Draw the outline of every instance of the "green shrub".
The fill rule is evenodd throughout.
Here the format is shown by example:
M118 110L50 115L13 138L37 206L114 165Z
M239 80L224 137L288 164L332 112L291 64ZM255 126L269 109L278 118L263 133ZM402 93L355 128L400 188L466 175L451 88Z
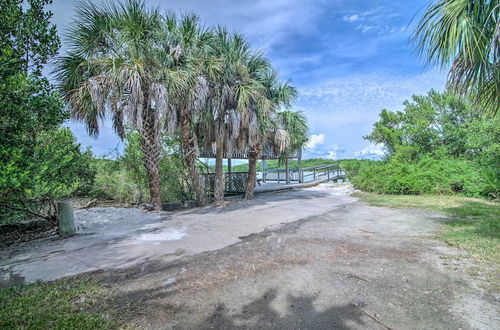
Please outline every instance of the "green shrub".
M139 134L130 131L126 136L125 141L125 146L122 154L118 154L116 159L97 158L93 160L92 166L96 173L92 188L88 194L89 197L103 200L111 200L122 203L140 204L145 203L149 200L149 192L147 175L143 165L143 154L140 148ZM188 174L184 165L183 160L178 149L178 142L169 138L163 138L163 144L164 148L160 164L160 180L161 198L164 203L192 199L192 195L190 191Z
M340 161L340 166L344 172L346 172L347 176L349 177L353 177L357 176L360 170L364 167L369 166L376 163L375 161L367 160L348 159L350 160L344 160Z
M60 129L40 132L34 139L30 148L26 146L0 146L0 192L0 205L4 209L0 215L0 223L16 222L29 218L30 213L14 210L15 209L29 210L47 217L54 217L55 208L51 207L54 200L68 197L78 190L82 183L94 179L90 166L91 157L88 152L81 152L79 145L75 143L75 138L67 128Z
M498 185L494 182L489 182L484 170L476 164L467 160L455 159L437 159L430 157L425 157L416 162L402 162L395 159L388 161L352 161L342 164L351 182L357 187L365 191L390 194L440 194L447 195L458 194L473 197L493 197L498 194Z

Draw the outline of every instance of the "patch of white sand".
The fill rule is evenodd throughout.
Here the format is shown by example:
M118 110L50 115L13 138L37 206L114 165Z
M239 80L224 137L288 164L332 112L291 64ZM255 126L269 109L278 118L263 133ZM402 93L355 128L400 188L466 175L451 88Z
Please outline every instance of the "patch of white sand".
M348 196L355 192L356 191L354 187L353 187L351 183L345 182L347 183L323 183L313 187L307 189L309 190L316 191L320 191L329 193L330 195L339 196Z
M148 241L152 242L159 241L171 241L178 240L185 236L185 232L175 229L167 229L160 232L148 233L142 234L137 237L133 238L141 241Z

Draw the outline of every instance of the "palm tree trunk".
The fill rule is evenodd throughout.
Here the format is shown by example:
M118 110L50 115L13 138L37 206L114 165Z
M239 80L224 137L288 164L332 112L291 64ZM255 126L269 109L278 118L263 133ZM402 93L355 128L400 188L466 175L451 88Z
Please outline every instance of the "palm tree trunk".
M158 128L154 112L150 110L148 96L145 92L146 100L143 112L143 122L142 129L140 133L140 137L141 149L143 153L143 163L147 172L150 195L150 202L153 206L155 210L161 210L160 182L160 176L159 169L161 153L161 149L159 141L159 132L157 132Z
M215 180L214 197L216 205L222 205L224 200L224 184L223 161L223 154L224 148L223 141L223 137L218 137L216 144L216 153L215 176Z
M147 157L145 153L144 161L148 177L150 196L150 202L153 206L155 210L161 210L162 206L161 202L160 185L159 161L154 160L152 159L156 157ZM150 156L155 152L151 152Z
M287 156L285 159L285 171L286 179L285 183L288 184L290 184L289 167L289 160Z
M255 146L257 147L252 148L249 152L249 160L248 158L249 165L245 195L245 199L249 200L253 199L255 186L256 182L256 170L257 160L260 153L260 145Z
M181 119L181 123L182 145L184 156L184 160L190 174L191 184L193 188L198 206L205 205L206 201L204 190L201 180L200 176L196 168L196 152L195 137L191 135L191 131L189 123L189 118L184 115Z

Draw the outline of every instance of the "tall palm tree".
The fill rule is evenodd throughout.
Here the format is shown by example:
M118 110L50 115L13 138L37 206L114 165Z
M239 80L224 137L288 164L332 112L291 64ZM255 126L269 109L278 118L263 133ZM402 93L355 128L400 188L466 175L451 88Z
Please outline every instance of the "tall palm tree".
M288 164L289 156L305 147L309 139L309 130L306 117L300 112L288 110L281 111L276 114L276 121L277 127L287 132L289 137L289 142L285 149L281 153L280 158L284 159L287 174L288 172ZM287 175L286 182L288 184L290 179Z
M117 6L107 5L99 7L88 2L80 9L70 34L71 52L60 59L57 68L61 89L72 111L73 117L86 123L90 134L98 134L100 118L104 118L107 110L111 110L115 130L121 138L126 122L141 133L141 147L144 154L144 162L149 178L151 201L156 207L160 206L158 165L160 152L159 136L164 125L171 134L176 127L180 127L182 148L198 204L205 204L204 190L196 166L198 149L196 136L193 132L193 125L206 105L207 87L205 76L217 67L206 55L211 35L210 31L199 27L198 18L193 14L184 15L179 19L173 14L162 16L155 10L147 10L143 1L126 1ZM94 81L104 82L98 86L92 85ZM133 100L142 100L142 104Z
M156 209L161 208L159 166L161 149L160 144L160 134L165 123L171 123L167 126L172 131L175 113L169 103L167 91L170 85L178 86L184 83L182 77L175 71L169 70L170 63L179 57L178 49L168 41L170 37L164 19L156 9L148 9L142 0L129 0L115 4L107 3L98 6L89 1L80 3L77 14L67 34L69 53L58 59L56 69L60 90L70 109L73 118L85 123L89 134L96 136L99 132L99 121L111 114L115 131L120 137L124 137L124 127L129 124L140 133L141 148L144 155L143 162L148 176L150 195L150 201Z
M198 143L199 139L199 134L196 129L207 111L209 91L209 81L220 72L220 62L211 55L211 44L213 37L212 31L201 27L198 21L198 17L194 15L185 15L179 20L173 15L168 15L166 21L168 30L174 42L176 51L179 55L169 68L179 73L185 79L179 79L187 83L176 86L171 86L170 90L171 98L171 105L175 111L175 122L181 133L181 142L184 155L184 160L189 170L193 189L199 206L206 203L204 187L197 169L196 164L199 153Z
M449 88L463 95L473 95L479 106L496 114L500 108L500 5L498 1L488 0L438 0L434 3L430 4L415 30L411 39L416 46L418 53L422 56L431 64L437 64L442 67L451 66L448 78Z
M276 70L268 69L259 78L264 88L265 102L261 102L252 109L256 114L258 130L257 131L258 137L254 139L255 142L250 144L248 150L249 160L248 158L249 166L245 196L245 199L252 199L254 194L257 161L264 147L273 148L276 153L280 154L286 151L290 144L290 137L288 132L279 125L280 122L276 112L283 109L289 109L293 100L297 97L297 90L287 82L285 83L279 81Z
M263 87L257 79L260 72L268 66L268 62L259 54L252 52L247 42L238 34L231 33L220 27L215 33L213 44L213 55L221 65L221 69L210 79L209 108L207 120L202 124L205 142L207 147L214 146L216 156L214 197L217 204L221 204L224 198L224 188L223 161L224 153L231 153L236 150L244 151L251 142L257 127L257 119L254 112L250 111L251 105L259 103L263 97Z

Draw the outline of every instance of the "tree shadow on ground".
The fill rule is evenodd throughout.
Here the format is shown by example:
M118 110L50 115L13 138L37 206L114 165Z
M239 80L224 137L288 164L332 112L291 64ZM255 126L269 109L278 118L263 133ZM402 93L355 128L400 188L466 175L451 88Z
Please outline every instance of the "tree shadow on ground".
M472 201L461 201L460 205L444 209L446 213L450 214L453 216L444 223L454 227L468 227L477 235L486 238L492 238L496 239L500 238L500 209L497 204L492 204L484 202Z
M376 324L367 324L362 320L367 318L361 313L356 304L349 304L341 306L333 306L323 311L318 311L314 306L315 297L306 296L302 297L298 297L287 295L286 302L288 311L288 315L282 316L270 305L277 296L277 289L269 289L265 294L251 302L243 306L241 312L236 314L231 314L225 304L218 304L210 315L199 324L193 327L199 329L349 329L363 327L377 328Z

